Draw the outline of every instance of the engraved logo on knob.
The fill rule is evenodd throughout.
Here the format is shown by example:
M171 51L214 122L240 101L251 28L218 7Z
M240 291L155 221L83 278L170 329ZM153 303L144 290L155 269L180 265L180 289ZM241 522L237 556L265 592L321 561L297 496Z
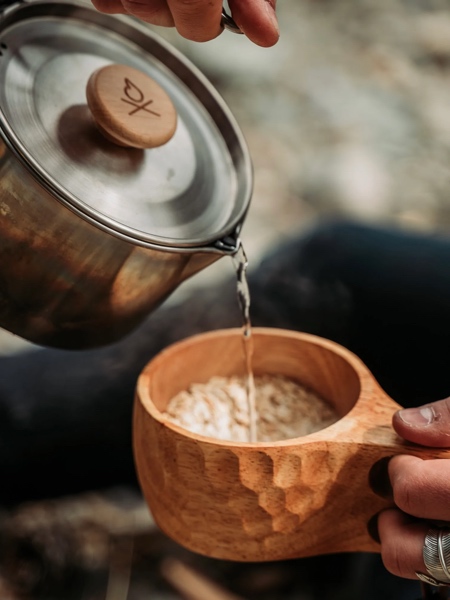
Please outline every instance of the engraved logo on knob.
M124 78L125 85L123 91L127 98L121 98L122 101L134 107L134 109L129 112L128 115L131 116L137 113L138 111L143 110L160 118L161 114L148 108L153 102L152 99L145 101L145 96L141 89L127 78Z
M93 72L89 78L86 88L86 97L92 115L97 126L106 138L122 146L143 149L155 148L166 144L174 135L177 128L177 112L167 92L154 80L146 74L130 66L117 64L109 64Z

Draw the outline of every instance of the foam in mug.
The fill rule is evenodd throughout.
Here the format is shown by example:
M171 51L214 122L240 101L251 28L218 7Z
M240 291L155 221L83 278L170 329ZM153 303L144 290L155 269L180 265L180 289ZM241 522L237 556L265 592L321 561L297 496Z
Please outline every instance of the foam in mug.
M164 414L174 423L192 432L219 439L240 442L249 441L251 416L249 408L247 383L246 378L241 376L221 377L215 376L205 383L194 383L171 399ZM256 442L266 442L301 437L320 430L337 421L339 417L333 407L315 392L284 376L272 375L263 375L254 378L256 429Z

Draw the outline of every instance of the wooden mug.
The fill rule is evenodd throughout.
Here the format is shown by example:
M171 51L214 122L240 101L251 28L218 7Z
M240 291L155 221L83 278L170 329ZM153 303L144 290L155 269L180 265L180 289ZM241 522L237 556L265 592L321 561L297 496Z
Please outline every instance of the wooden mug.
M244 375L245 371L242 331L238 329L215 331L188 338L165 349L146 366L137 382L134 417L134 448L136 467L142 490L156 522L165 533L190 550L215 558L243 561L269 561L331 553L360 551L377 552L380 548L369 533L371 519L393 503L377 474L388 458L399 453L416 455L422 458L450 458L450 451L426 448L407 443L397 436L391 425L392 415L400 407L383 391L367 368L355 355L335 343L312 335L276 329L254 328L253 370L255 375L271 374L286 376L313 390L335 407L340 419L329 427L303 437L267 443L248 443L224 441L192 433L172 423L162 414L171 398L194 383L204 383L214 376Z

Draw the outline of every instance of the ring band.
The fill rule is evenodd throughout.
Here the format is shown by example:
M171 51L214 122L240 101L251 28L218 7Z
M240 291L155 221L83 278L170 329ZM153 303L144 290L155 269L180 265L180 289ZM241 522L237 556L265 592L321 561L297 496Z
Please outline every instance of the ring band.
M441 581L439 581L429 575L420 572L416 572L416 577L424 583L429 584L433 586L439 587L443 586L450 587L450 581L449 583L445 583Z
M448 528L442 529L432 528L426 534L423 547L423 560L428 574L416 573L418 578L432 585L450 585L450 531Z
M446 544L445 543L443 530L441 529L438 534L438 548L439 558L441 565L446 577L446 579L450 581L450 572L447 566L446 561L446 555L449 554L450 547L450 543ZM448 534L446 535L450 538Z

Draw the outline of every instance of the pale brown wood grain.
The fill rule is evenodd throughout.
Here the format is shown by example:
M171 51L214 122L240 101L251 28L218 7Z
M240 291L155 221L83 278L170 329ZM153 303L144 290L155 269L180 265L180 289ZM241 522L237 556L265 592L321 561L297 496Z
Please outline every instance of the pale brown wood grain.
M392 500L375 493L370 484L374 466L382 459L400 453L413 454L425 458L450 457L450 451L429 449L406 443L397 436L391 426L392 415L399 407L379 386L365 365L352 353L332 342L310 335L289 331L256 328L253 332L255 348L253 362L254 373L285 375L314 390L336 408L341 420L329 427L305 437L269 443L236 443L217 440L191 433L169 422L161 413L174 395L194 382L205 382L215 375L243 374L245 370L241 329L232 329L202 334L173 345L154 358L143 371L137 383L134 419L134 453L140 484L153 516L163 531L189 549L215 558L245 561L266 561L340 552L365 551L376 552L380 548L368 533L368 523L380 510L392 505Z
M168 142L173 136L176 130L177 122L177 114L174 106L169 96L162 87L145 73L126 65L112 64L95 71L89 79L86 90L87 101L91 112L98 127L107 138L120 145L143 149L158 147Z

